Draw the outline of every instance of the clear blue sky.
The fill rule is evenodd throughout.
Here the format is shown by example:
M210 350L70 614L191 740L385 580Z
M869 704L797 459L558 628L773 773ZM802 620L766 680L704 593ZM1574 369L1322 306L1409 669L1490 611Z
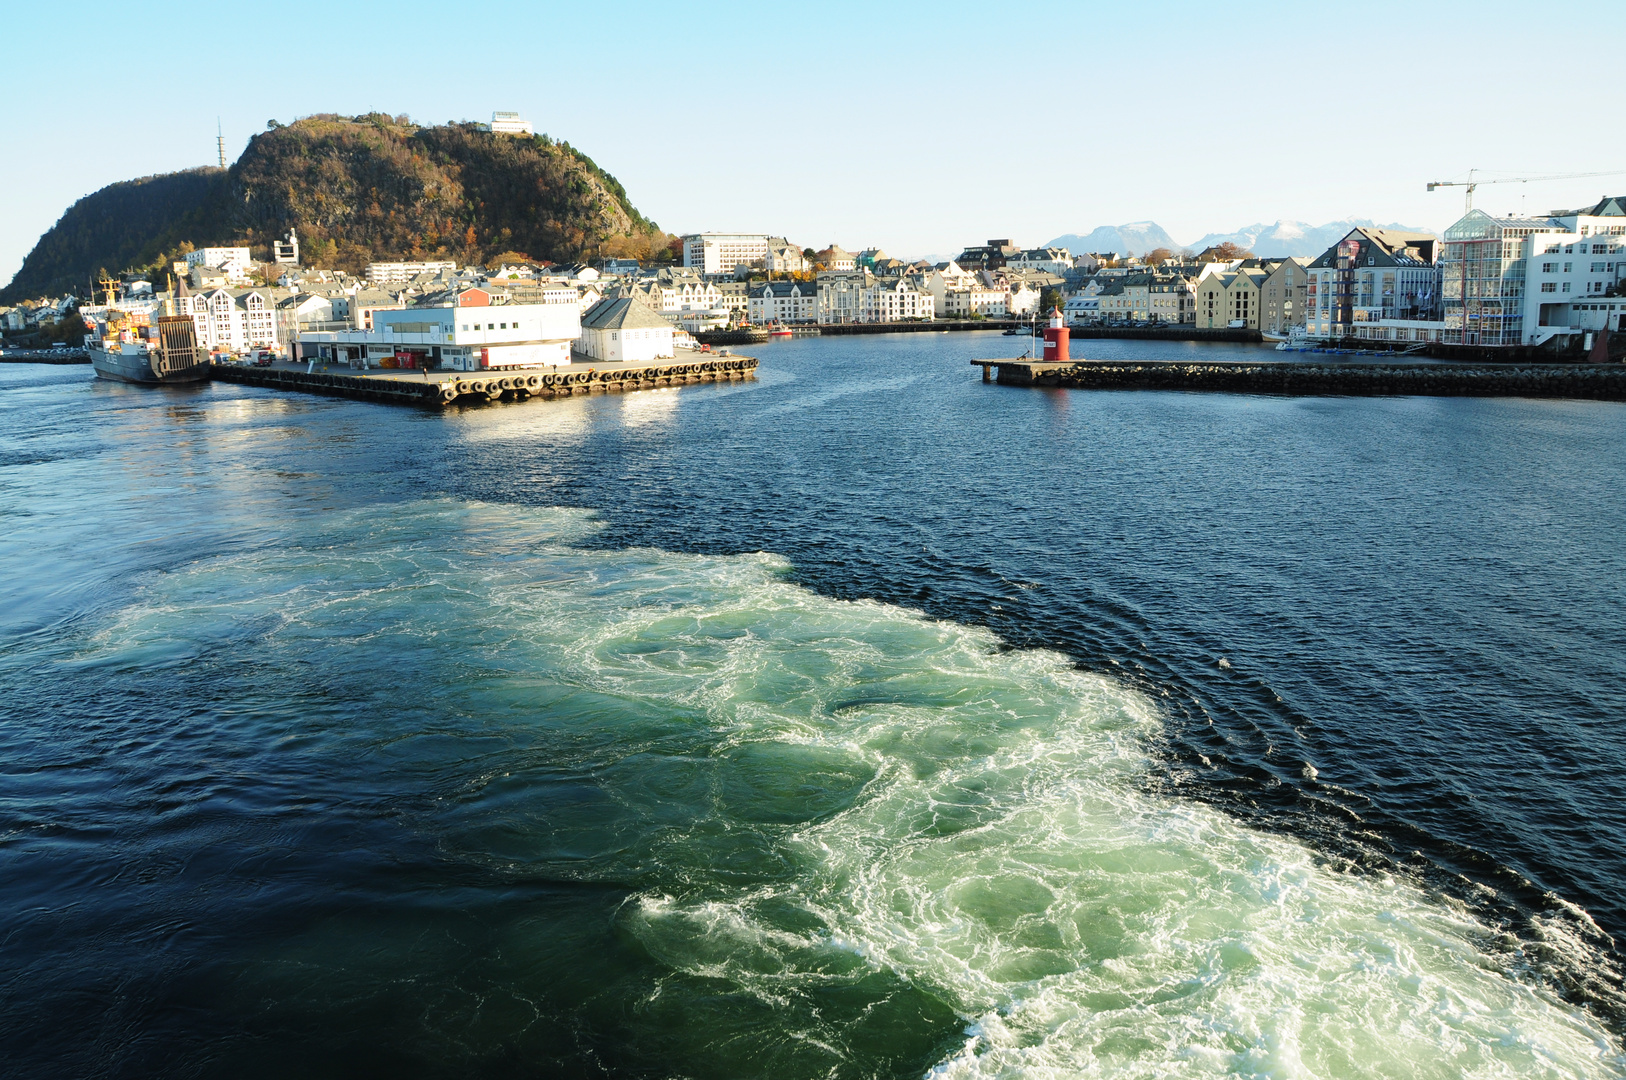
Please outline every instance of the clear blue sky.
M1482 169L1508 176L1626 169L1626 140L1619 135L1618 43L1626 40L1626 3L1577 3L1550 10L1513 3L971 3L532 4L288 3L255 5L29 4L7 12L0 126L0 281L8 280L36 240L75 199L113 181L214 162L217 113L233 159L256 130L314 112L405 112L421 123L487 118L493 109L517 109L541 129L582 149L623 182L637 207L669 231L772 231L805 246L881 246L897 256L947 253L997 235L1030 245L1100 225L1154 219L1180 241L1281 217L1319 223L1352 216L1441 228L1461 212L1460 191L1425 193L1424 182ZM1626 190L1626 177L1481 188L1476 204L1493 211L1544 210Z

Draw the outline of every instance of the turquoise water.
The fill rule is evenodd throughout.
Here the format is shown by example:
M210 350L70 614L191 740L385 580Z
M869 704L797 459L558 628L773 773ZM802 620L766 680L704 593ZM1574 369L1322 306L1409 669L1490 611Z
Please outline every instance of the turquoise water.
M1169 738L1181 685L1092 667L1060 648L1016 647L986 626L898 603L811 589L794 561L771 550L718 550L714 531L684 549L625 542L627 507L686 520L658 503L667 461L593 448L593 439L670 438L684 409L713 410L715 439L744 441L742 412L782 429L783 379L442 416L224 387L146 395L32 369L8 373L1 555L10 582L0 666L0 903L7 914L0 1037L22 1075L1166 1076L1620 1076L1626 1063L1608 1005L1565 989L1613 964L1573 902L1568 922L1538 911L1570 984L1497 909L1398 865L1356 863L1309 831L1271 828L1170 782ZM625 495L620 510L562 505L564 455ZM827 402L888 380L871 371L818 391ZM495 461L511 499L482 487ZM855 518L830 529L898 529Z

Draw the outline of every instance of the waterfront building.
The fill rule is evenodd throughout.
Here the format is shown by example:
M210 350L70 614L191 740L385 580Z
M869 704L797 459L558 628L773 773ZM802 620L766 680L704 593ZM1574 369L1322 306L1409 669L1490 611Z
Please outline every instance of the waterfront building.
M529 367L569 363L572 342L581 335L581 318L573 288L549 290L540 303L512 303L495 291L471 286L435 296L412 308L373 309L368 327L328 332L300 332L299 357L370 367L384 366L439 367L468 371L504 367Z
M1311 260L1302 256L1282 260L1265 278L1261 294L1261 330L1275 334L1288 334L1292 329L1306 327L1306 304L1309 275L1307 269Z
M374 262L368 264L365 274L367 281L373 285L407 283L420 274L438 275L443 272L452 273L457 270L457 264L452 261L416 261L414 262Z
M1196 294L1190 279L1181 273L1155 273L1150 276L1147 287L1147 317L1156 322L1175 325L1194 325L1196 316Z
M1229 327L1236 323L1239 328L1260 329L1260 293L1269 271L1259 266L1239 266L1234 270L1203 275L1196 283L1195 325L1204 329Z
M870 323L930 319L934 316L934 298L930 292L920 288L904 277L887 280L873 280L863 292L862 321Z
M817 317L817 288L814 282L780 281L769 281L752 286L748 292L748 314L750 322L759 325L771 323L813 323Z
M765 262L768 252L768 237L764 235L743 234L706 233L685 235L682 239L683 266L705 274L732 274L742 263L748 266Z
M1626 277L1626 196L1604 198L1589 208L1555 212L1545 217L1495 217L1475 209L1447 229L1441 266L1445 335L1448 343L1484 346L1534 345L1603 328L1626 329L1623 281Z
M276 303L273 289L232 290L225 288L215 288L198 294L174 297L175 314L192 317L197 345L206 351L225 354L240 353L257 348L278 349L278 345Z
M397 296L383 290L362 288L351 293L348 306L351 325L353 329L370 329L373 325L375 312L402 309L408 305Z
M1356 228L1307 266L1306 327L1311 336L1333 338L1352 335L1354 324L1390 319L1413 321L1433 319L1439 305L1441 269L1436 263L1440 239L1430 234L1371 228ZM1515 291L1522 294L1522 266ZM1510 270L1507 284L1514 285Z
M864 321L865 294L875 283L874 275L866 269L847 271L826 271L818 274L815 283L817 298L817 321L821 324L844 324Z
M674 325L634 295L600 301L582 318L579 351L592 359L610 362L645 362L674 356Z

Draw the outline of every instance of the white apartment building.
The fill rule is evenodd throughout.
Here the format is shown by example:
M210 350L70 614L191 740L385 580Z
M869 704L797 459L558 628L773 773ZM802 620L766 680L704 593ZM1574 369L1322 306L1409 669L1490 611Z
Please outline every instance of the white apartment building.
M249 247L205 247L185 254L185 260L188 270L199 266L227 271L231 277L245 277L254 266Z
M269 290L248 290L236 291L220 288L200 294L175 298L176 315L186 315L192 318L199 348L216 353L240 353L257 348L278 349L276 306Z
M366 271L367 282L373 285L400 283L405 283L422 274L437 275L443 272L451 273L457 271L457 264L452 261L424 261L422 262L376 262L368 264Z
M437 305L373 311L371 329L299 334L300 358L315 358L365 367L384 366L386 361L413 367L441 367L464 371L568 364L573 341L581 335L581 317L574 289L549 290L540 303L502 303L485 289L468 288Z
M815 283L790 281L771 281L752 287L748 294L748 315L752 324L763 325L770 323L813 323L817 317L817 289Z
M935 302L931 293L915 286L905 277L873 282L862 292L862 322L892 322L934 318Z
M709 233L687 235L682 238L684 267L695 269L704 274L731 274L740 263L748 265L765 262L768 253L769 239L766 235Z

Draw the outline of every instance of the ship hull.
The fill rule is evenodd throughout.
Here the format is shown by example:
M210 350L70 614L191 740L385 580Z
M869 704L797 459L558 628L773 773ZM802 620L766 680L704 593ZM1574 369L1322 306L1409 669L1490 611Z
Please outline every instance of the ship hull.
M92 366L97 376L114 381L142 385L174 385L200 382L209 379L209 366L205 362L160 375L154 372L149 353L132 354L114 353L93 347L89 351Z

